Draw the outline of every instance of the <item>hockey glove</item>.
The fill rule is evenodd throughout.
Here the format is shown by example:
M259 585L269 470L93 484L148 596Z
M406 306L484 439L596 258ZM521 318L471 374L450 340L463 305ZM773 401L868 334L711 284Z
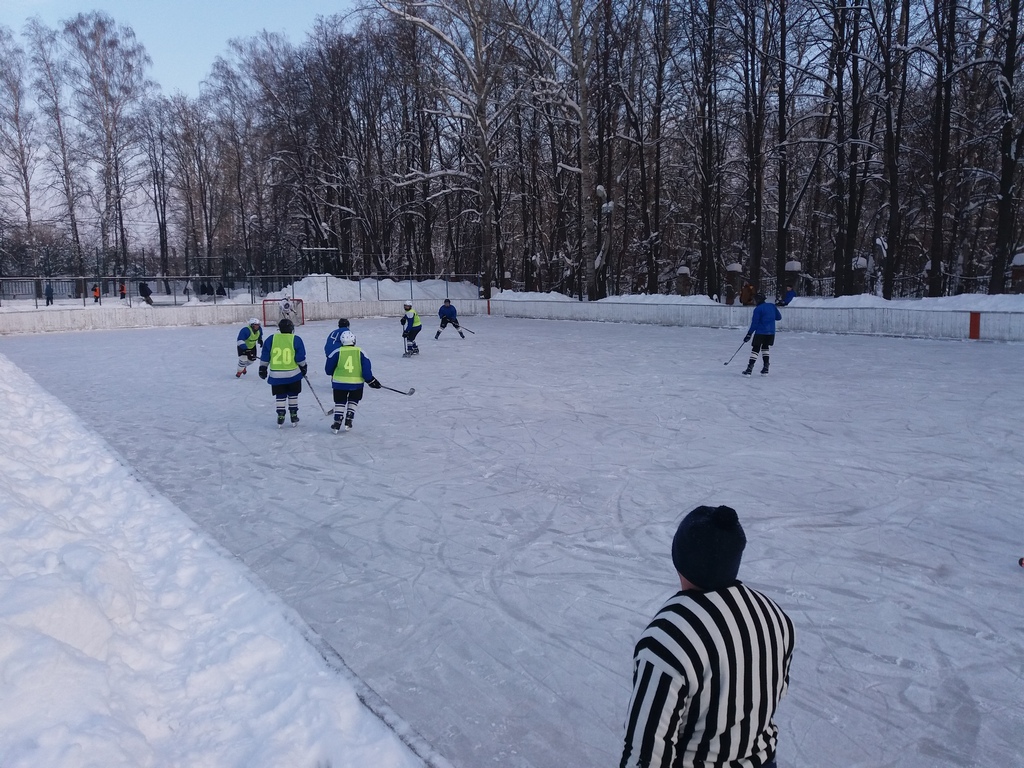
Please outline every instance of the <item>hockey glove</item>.
M267 368L263 367L260 367L258 372L261 379L267 380L268 376L268 372Z
M375 389L380 389L382 385L376 378L374 378L367 382L369 387Z
M753 334L747 333L744 338L744 342L749 342L751 339Z
M305 363L300 363L299 366L300 371L303 377L305 377L307 373L308 365Z
M253 348L246 351L246 355L249 361L254 361L257 359L257 352L255 348Z
M408 337L408 331L403 331L402 336L403 339L407 339Z

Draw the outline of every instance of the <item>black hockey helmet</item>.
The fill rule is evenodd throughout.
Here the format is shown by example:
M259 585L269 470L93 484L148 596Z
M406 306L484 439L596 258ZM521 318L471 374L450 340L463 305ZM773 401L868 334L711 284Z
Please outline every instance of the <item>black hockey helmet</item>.
M347 318L339 318L338 323L338 328L350 328L350 323Z
M284 318L279 321L278 328L281 333L287 333L289 334L294 332L294 325L293 321L287 318Z
M762 293L758 293L755 297L755 301L757 305L759 305L766 302L766 296Z

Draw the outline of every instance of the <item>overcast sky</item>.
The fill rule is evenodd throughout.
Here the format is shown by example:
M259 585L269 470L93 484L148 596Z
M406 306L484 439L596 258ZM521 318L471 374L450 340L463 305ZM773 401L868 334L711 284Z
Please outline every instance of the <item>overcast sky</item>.
M19 33L28 17L39 16L50 27L81 12L103 11L120 23L131 27L153 60L151 75L169 95L173 90L196 96L201 81L209 72L215 58L225 52L230 39L254 36L264 29L285 34L293 43L301 43L317 17L343 13L353 5L349 0L304 0L295 4L278 0L97 0L0 0L0 23Z

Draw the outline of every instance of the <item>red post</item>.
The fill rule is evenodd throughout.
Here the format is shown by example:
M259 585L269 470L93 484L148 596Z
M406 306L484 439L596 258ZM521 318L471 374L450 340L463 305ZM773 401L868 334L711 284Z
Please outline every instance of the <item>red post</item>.
M980 340L980 312L974 311L970 312L969 335L969 339L976 340Z

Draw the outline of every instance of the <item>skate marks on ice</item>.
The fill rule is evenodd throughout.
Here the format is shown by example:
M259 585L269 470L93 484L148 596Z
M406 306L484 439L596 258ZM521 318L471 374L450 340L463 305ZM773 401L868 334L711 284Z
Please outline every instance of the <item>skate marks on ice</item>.
M629 690L632 643L673 589L668 544L676 521L697 503L729 503L740 509L749 540L740 578L776 597L797 623L797 649L789 695L780 708L780 765L1020 765L1020 680L1006 675L1024 653L1020 595L1018 489L1024 482L1024 453L1006 415L1019 407L1008 382L1024 374L1019 346L780 334L769 378L750 383L720 361L736 344L731 331L477 318L487 332L473 344L431 345L410 369L394 349L392 321L360 320L357 331L382 383L417 390L414 399L367 391L352 433L338 441L307 392L300 396L300 427L277 432L269 386L257 378L233 379L230 329L186 328L0 339L0 348L101 432L132 465L282 596L411 725L457 766L585 766L616 763ZM154 344L205 344L210 353L191 369L137 370ZM301 332L312 351L331 324L307 324ZM331 390L315 358L309 367L320 399ZM124 397L110 398L110 374L123 378ZM68 369L76 371L75 393L62 395ZM227 333L226 353L210 339Z

